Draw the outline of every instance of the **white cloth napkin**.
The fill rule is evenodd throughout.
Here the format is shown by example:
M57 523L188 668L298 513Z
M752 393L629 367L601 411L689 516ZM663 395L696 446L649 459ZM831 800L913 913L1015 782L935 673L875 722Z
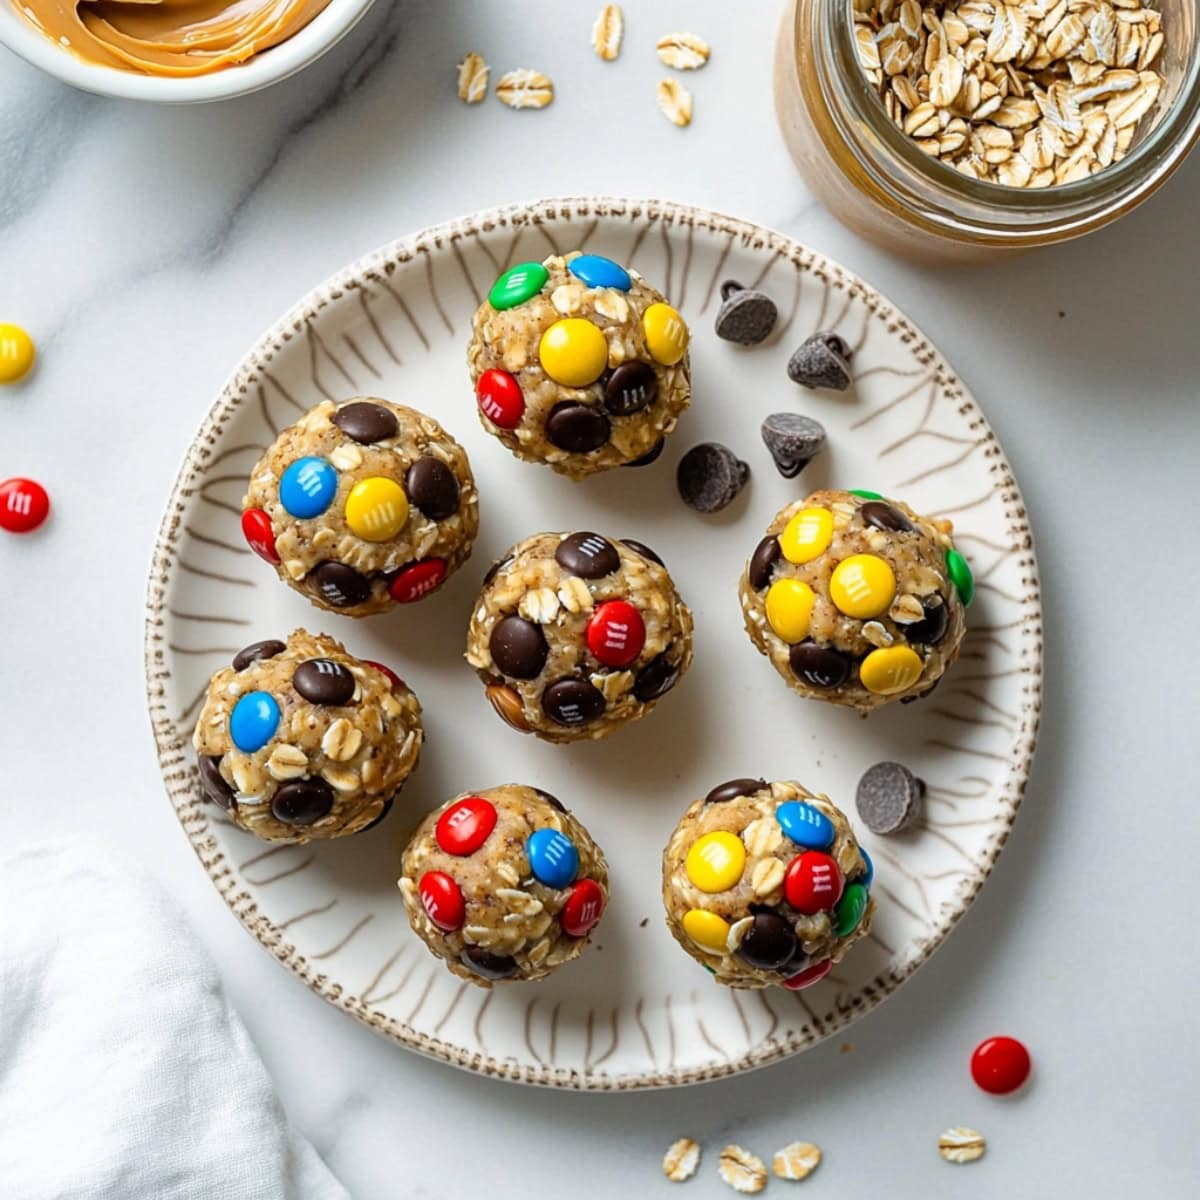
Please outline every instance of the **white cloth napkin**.
M348 1197L309 1144L290 1127L245 1028L226 1000L212 962L176 905L142 870L113 862L111 850L99 842L82 840L24 851L0 864L0 1194L7 1200L342 1200Z

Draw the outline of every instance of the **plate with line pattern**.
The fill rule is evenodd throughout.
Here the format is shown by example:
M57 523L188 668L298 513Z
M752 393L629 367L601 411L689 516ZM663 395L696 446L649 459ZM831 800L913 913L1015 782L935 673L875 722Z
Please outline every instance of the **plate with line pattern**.
M148 702L167 794L205 871L243 925L311 990L389 1039L461 1067L526 1083L599 1090L678 1085L731 1075L804 1050L877 1006L924 963L959 920L988 876L1015 819L1034 751L1041 700L1041 609L1033 542L1017 481L981 410L931 341L868 284L793 239L723 215L666 202L576 198L483 212L397 241L352 264L305 297L255 344L219 395L187 451L161 524L148 586L145 643ZM919 512L950 519L978 583L962 654L934 696L916 705L891 705L868 718L792 695L744 634L737 594L739 571L775 512L808 490L858 486L905 498ZM633 266L679 308L692 327L693 403L656 464L575 483L513 458L479 426L464 357L473 311L506 264L578 248ZM480 489L481 531L472 560L431 599L364 621L319 611L282 584L242 543L238 518L249 469L279 431L320 400L373 394L430 412L467 448ZM351 839L293 847L260 843L203 801L189 740L208 677L243 645L300 627L336 635L354 654L394 665L422 699L427 740L420 765L383 824ZM518 734L497 720L463 654L468 617L485 568L513 542L539 530L579 528L636 539L657 549L696 616L695 666L650 717L598 743L552 746ZM745 776L797 779L845 808L876 864L874 929L825 980L803 993L722 989L671 940L660 899L660 852L683 808L721 779ZM576 811L608 854L612 902L586 953L541 984L476 988L451 976L410 932L396 886L400 848L423 813L454 794L515 780L546 788ZM902 837L873 838L854 817L854 784L868 765L889 758L907 763L928 785L924 819ZM706 518L684 507L675 492L675 466L686 448L706 439L725 443L752 465L751 482L728 510ZM789 352L816 329L835 329L853 348L854 383L846 393L805 392L786 377ZM797 481L780 478L759 439L761 419L778 410L804 412L825 424L830 444ZM769 292L781 316L768 342L748 350L718 341L711 329L725 279Z

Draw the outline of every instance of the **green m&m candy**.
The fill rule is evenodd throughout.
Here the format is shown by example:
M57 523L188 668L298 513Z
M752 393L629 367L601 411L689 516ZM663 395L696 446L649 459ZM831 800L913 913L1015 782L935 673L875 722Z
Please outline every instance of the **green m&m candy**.
M511 267L500 276L493 285L488 295L489 303L497 310L507 310L525 302L538 294L549 278L547 269L538 262L524 262Z
M854 495L865 500L878 501L884 498L881 494L873 491L860 489L849 489L849 494Z
M860 883L852 883L847 886L834 911L835 932L838 937L845 937L854 932L860 923L866 910L868 901L868 890Z
M946 552L946 566L951 581L955 587L964 606L970 605L974 596L975 586L972 573L964 556L955 549L951 549Z

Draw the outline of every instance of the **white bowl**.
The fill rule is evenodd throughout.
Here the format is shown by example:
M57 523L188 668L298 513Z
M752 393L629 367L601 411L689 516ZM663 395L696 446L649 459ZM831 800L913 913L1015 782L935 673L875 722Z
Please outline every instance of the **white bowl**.
M171 104L200 103L239 96L264 88L297 72L329 50L363 17L375 0L332 0L316 18L292 37L239 66L226 68L208 75L182 78L148 76L87 63L53 42L26 21L9 0L0 0L0 42L29 62L70 85L105 96Z

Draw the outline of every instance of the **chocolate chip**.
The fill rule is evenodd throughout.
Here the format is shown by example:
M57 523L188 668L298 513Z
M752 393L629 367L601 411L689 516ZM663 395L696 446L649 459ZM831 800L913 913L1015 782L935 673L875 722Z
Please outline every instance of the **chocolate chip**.
M846 682L850 676L852 663L848 656L834 649L820 646L810 641L804 641L792 647L789 656L790 665L793 672L802 682L816 688L834 688Z
M745 289L733 281L728 281L720 288L723 302L717 314L715 325L717 337L743 345L754 345L762 342L772 333L778 318L778 310L774 301L764 293L753 289Z
M397 419L391 411L378 404L362 401L357 401L341 406L334 414L331 421L349 437L360 444L372 444L396 436L398 429Z
M861 506L860 514L867 525L886 531L899 532L914 531L914 526L902 512L890 505L879 501L871 501Z
M829 332L813 333L793 354L787 366L788 376L795 382L811 389L821 388L839 391L845 391L851 383L850 363L851 351L849 346L839 335Z
M897 833L913 825L921 817L922 801L926 790L924 782L914 776L908 768L897 762L880 762L868 769L859 781L856 794L856 805L859 817L872 833L883 835Z
M544 800L558 810L565 813L567 810L563 804L552 794L540 788L533 788L534 791Z
M615 416L626 416L643 410L653 403L656 396L658 383L655 370L646 362L635 360L624 363L615 369L605 385L604 402L606 409Z
M823 448L826 441L826 431L820 423L808 417L793 413L773 413L766 418L761 427L761 436L781 475L786 478L795 478Z
M272 798L271 809L274 816L285 824L300 826L311 825L325 816L332 810L334 799L333 789L323 778L313 777L287 782L280 786Z
M227 811L235 807L235 792L220 774L219 766L222 756L198 755L198 767L202 787L208 799Z
M493 629L489 641L490 653L497 666L506 675L520 679L532 679L540 673L548 655L549 648L540 626L517 615L510 615L500 620Z
M665 566L661 557L649 547L642 543L633 539L624 538L620 541L627 547L644 558L661 566Z
M738 950L739 956L750 965L765 970L776 970L790 962L795 953L798 943L795 933L787 921L777 912L766 911L755 914Z
M492 582L501 569L510 565L513 560L511 555L501 560L495 560L487 570L480 586L485 587Z
M315 704L327 706L338 706L347 704L353 696L356 688L356 681L350 670L342 664L328 659L312 659L299 664L293 676L293 687L305 699Z
M571 534L560 542L555 552L556 562L565 570L584 579L597 579L615 572L620 567L620 558L616 549L608 540L597 534L585 531Z
M391 810L394 804L395 797L390 797L385 801L381 810L374 819L357 831L359 833L364 833L378 826L387 816Z
M478 975L489 980L499 980L511 977L517 970L515 959L510 956L497 955L482 947L476 946L465 946L461 958L462 963Z
M659 698L664 695L674 687L679 677L679 665L672 665L664 652L658 656L638 672L632 689L635 696L639 701L646 703Z
M688 506L702 513L712 513L722 510L734 500L749 478L750 468L724 445L709 442L697 445L687 452L680 461L677 470L677 485L680 496Z
M622 465L628 468L638 468L650 465L656 461L662 454L665 447L665 438L660 438L650 450L643 455Z
M771 582L774 566L781 554L781 547L776 535L769 535L760 541L751 557L748 568L748 578L752 588L762 590Z
M552 408L546 420L545 433L548 440L558 448L571 453L588 453L601 447L608 441L611 427L608 417L600 409L573 401L562 401Z
M459 485L452 470L438 458L427 455L418 459L407 471L405 479L405 490L409 500L430 520L439 521L451 516L459 510Z
M586 724L597 718L605 711L606 703L603 693L587 681L574 678L562 678L549 685L543 693L542 702L543 710L549 718L561 725L574 727Z
M322 563L314 569L312 576L318 590L325 601L335 607L351 607L365 602L371 595L371 582L354 569L346 564L331 560Z
M729 802L740 797L752 795L767 786L765 780L744 777L731 780L718 785L711 790L705 798L705 804L713 804Z
M257 661L271 659L286 649L285 642L273 639L269 639L249 644L236 654L232 661L232 665L235 670L240 671Z
M911 643L934 645L940 642L947 632L949 620L949 611L941 596L936 594L921 599L924 615L921 620L902 627L906 639Z

